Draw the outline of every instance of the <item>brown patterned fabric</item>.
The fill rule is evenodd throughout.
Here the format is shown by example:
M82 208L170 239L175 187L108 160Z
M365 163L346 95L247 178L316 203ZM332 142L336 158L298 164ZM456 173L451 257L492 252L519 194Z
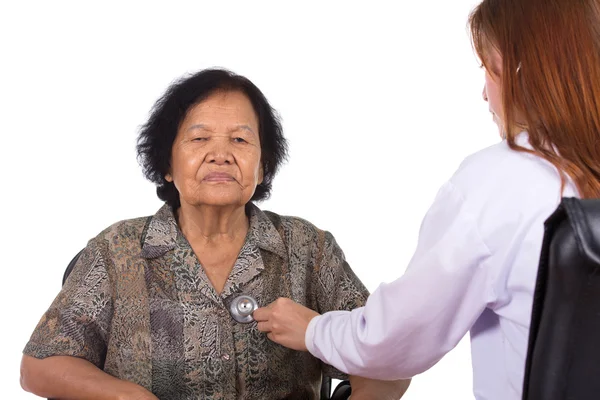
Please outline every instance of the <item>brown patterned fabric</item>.
M368 292L352 271L332 235L299 218L280 216L248 204L250 228L244 245L221 294L217 294L189 244L179 229L171 209L165 204L155 216L118 222L89 242L61 291L39 323L24 350L25 354L39 358L57 355L83 357L113 376L140 384L161 399L318 399L321 373L343 380L344 375L307 353L290 350L272 342L256 328L256 323L241 324L234 321L228 311L230 302L240 294L252 295L262 307L280 297L288 297L321 313L332 310L348 310L364 305Z

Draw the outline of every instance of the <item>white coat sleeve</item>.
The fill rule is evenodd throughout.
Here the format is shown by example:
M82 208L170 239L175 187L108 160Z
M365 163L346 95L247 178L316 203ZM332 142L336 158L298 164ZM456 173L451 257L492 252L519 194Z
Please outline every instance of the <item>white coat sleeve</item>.
M476 215L467 209L462 195L452 183L448 182L441 188L421 225L417 248L404 275L392 283L380 285L369 297L365 306L351 311L333 311L314 318L310 323L305 337L306 347L314 356L348 374L386 380L409 378L430 368L455 346L468 331L493 297L489 270L490 252L480 236L476 222Z

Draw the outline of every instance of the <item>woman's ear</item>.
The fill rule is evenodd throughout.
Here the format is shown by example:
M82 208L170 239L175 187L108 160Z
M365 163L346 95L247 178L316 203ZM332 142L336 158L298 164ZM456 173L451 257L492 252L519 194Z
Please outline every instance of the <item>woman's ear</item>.
M261 184L263 182L264 176L264 171L262 163L261 162L259 169L258 179L257 184Z
M165 176L165 180L168 182L173 182L173 179L170 173L167 173Z

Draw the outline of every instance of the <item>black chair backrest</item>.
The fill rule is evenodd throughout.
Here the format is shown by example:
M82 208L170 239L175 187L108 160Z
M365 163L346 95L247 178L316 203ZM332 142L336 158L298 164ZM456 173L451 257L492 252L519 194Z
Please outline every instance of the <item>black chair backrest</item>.
M330 377L323 375L322 378L322 383L320 393L320 400L344 400L348 398L351 393L351 389L349 381L344 381L340 382L332 394L331 391L332 384L332 380ZM63 275L62 283L63 285L73 269L83 251L83 249L77 253L69 263Z
M72 271L75 265L78 260L84 249L82 249L77 253L69 263L63 275L62 282L63 286L68 277Z
M581 200L573 198L564 198L556 211L547 219L534 296L523 389L523 400L561 400L572 399L583 400L600 398L600 200Z

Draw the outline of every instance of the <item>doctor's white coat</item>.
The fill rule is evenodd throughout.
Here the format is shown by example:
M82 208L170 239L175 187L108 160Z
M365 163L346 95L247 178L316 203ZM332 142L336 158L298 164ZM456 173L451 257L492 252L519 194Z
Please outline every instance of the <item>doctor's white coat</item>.
M511 150L503 141L467 158L448 182L442 186L422 223L417 248L404 275L392 283L382 284L371 294L365 307L350 311L336 311L314 318L309 325L305 340L310 352L324 361L350 374L382 379L408 378L427 370L453 349L467 332L471 334L474 392L476 399L497 400L518 400L521 396L533 294L546 219L558 206L561 196L578 197L576 189L569 181L561 195L561 177L551 164L536 156ZM522 132L517 139L518 144L529 147L527 134Z

